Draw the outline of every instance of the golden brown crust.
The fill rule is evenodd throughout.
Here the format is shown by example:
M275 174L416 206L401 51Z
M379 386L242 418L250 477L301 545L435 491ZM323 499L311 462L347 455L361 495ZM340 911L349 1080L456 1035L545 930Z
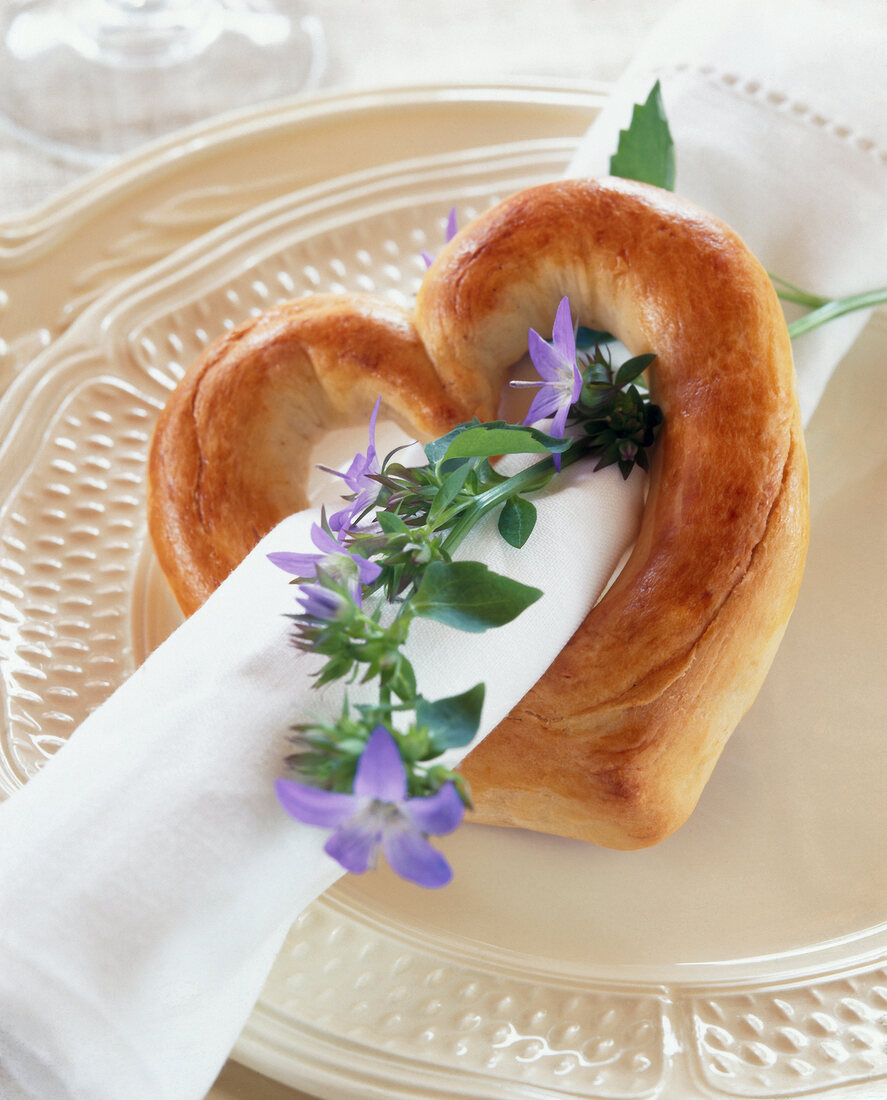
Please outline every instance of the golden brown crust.
M721 750L764 679L794 603L807 543L806 465L788 336L769 278L733 232L689 203L645 185L607 180L555 183L520 193L465 227L438 257L420 289L413 325L402 311L371 298L319 296L279 307L235 331L206 352L176 390L156 429L149 467L149 519L157 554L183 609L193 610L276 521L305 504L302 489L312 444L327 428L366 420L376 395L417 434L436 435L472 415L494 416L508 368L525 353L528 327L549 331L559 299L566 294L583 324L615 332L634 353L654 352L653 395L665 412L665 426L655 451L640 534L626 567L539 682L463 764L482 822L538 829L621 848L639 848L669 836L690 814Z
M406 312L371 296L318 295L277 306L239 326L207 349L185 375L162 412L154 432L148 470L148 525L158 560L183 611L191 614L278 521L308 505L305 490L313 446L329 429L366 423L379 394L388 413L420 438L433 438L465 419L466 408L445 393Z
M482 410L495 398L509 365L524 351L528 323L545 332L564 293L584 324L614 332L635 354L654 352L653 394L665 413L665 427L657 445L639 539L622 573L545 674L511 714L463 763L481 821L551 831L628 849L660 841L688 817L727 737L760 687L787 621L799 585L807 539L806 465L789 340L778 302L766 274L735 234L709 216L670 194L623 181L569 181L524 191L480 218L445 249L420 289L416 324L445 383Z

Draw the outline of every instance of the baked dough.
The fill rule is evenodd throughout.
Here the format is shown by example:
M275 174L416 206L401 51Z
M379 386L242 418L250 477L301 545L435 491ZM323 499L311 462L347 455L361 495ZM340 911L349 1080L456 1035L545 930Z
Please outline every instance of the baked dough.
M808 539L807 469L790 344L779 301L764 270L733 231L686 201L657 189L621 180L559 182L521 192L483 215L447 245L422 285L416 308L416 325L445 384L481 413L496 398L510 365L525 351L527 326L549 331L558 302L565 293L583 324L615 333L635 355L653 351L652 397L664 409L664 426L653 453L649 489L637 543L621 574L544 675L508 717L462 762L481 821L566 835L625 850L663 840L688 818L728 737L760 690L797 597Z
M316 295L275 306L237 327L210 346L187 371L163 409L154 430L148 463L148 523L158 561L183 612L194 612L268 531L285 517L308 506L306 487L315 443L331 430L367 424L376 399L381 395L385 411L414 436L434 439L468 417L466 406L446 393L406 312L378 297L359 295Z
M653 395L666 417L654 454L639 539L621 574L547 671L516 708L463 762L480 822L529 828L627 849L650 845L670 834L689 816L726 741L761 686L788 620L800 582L808 535L807 474L790 345L781 310L767 275L733 231L687 202L653 187L616 180L556 182L522 192L500 204L461 231L437 258L423 281L413 319L377 299L319 296L280 306L232 332L204 354L176 389L156 428L149 464L149 522L160 563L184 611L193 611L276 521L303 505L311 445L329 428L366 420L376 395L410 431L433 437L471 416L493 417L510 366L526 352L528 327L547 332L564 293L583 324L615 333L634 354L654 352Z

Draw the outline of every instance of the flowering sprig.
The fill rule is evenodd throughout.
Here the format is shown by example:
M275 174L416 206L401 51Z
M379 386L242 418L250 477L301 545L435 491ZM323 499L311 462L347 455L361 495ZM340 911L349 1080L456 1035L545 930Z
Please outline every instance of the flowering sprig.
M542 381L511 381L511 387L540 387L523 422L529 425L550 417L552 435L562 438L568 422L581 427L587 437L589 453L599 456L596 470L616 463L626 479L635 465L648 469L647 450L654 442L663 418L660 408L652 403L641 377L656 358L653 354L631 357L614 370L609 345L614 341L610 334L583 329L582 334L587 347L577 351L577 333L572 317L568 298L564 297L559 304L550 345L533 329L529 330L529 355ZM555 469L560 470L562 460L560 454L553 454Z
M464 802L453 782L444 783L435 794L425 797L409 797L406 771L400 750L391 733L381 724L374 728L358 761L351 793L339 793L284 779L278 780L276 785L279 801L291 815L303 823L335 829L325 845L325 851L350 872L363 873L375 864L380 848L393 870L405 879L427 887L443 887L453 876L446 859L426 840L429 835L445 835L455 830L464 816Z
M379 488L373 479L380 473L375 441L375 427L381 403L380 397L376 402L370 418L369 429L369 438L367 452L356 454L345 473L322 466L318 468L337 477L341 477L351 491L351 495L345 498L349 506L336 512L330 518L329 523L331 530L338 531L350 527L356 518L360 516L374 500Z
M298 609L291 614L294 645L321 658L316 682L377 683L377 702L351 705L346 695L340 716L333 722L307 722L295 728L290 763L299 778L279 781L277 794L285 810L302 822L334 829L325 849L353 873L374 865L380 850L396 872L427 887L449 881L450 869L426 839L455 829L471 797L463 778L439 763L443 752L468 745L478 731L485 692L481 683L456 696L431 701L422 695L404 648L412 620L424 617L473 634L508 623L541 596L541 591L494 572L481 562L452 559L456 549L483 516L498 509L498 531L511 546L522 548L535 528L536 508L526 496L542 488L563 468L599 447L600 426L617 407L620 375L607 374L604 390L598 354L580 362L569 302L565 297L557 310L551 344L531 330L527 345L540 373L539 390L524 424L470 420L425 446L425 464L406 468L393 452L380 461L374 444L379 402L371 414L367 450L355 456L344 473L328 471L346 482L348 507L312 527L313 552L274 552L268 559L296 579ZM506 453L536 456L536 461L509 478L497 471L491 460ZM551 417L548 432L530 422Z
M528 384L538 389L523 424L468 422L425 446L426 464L410 469L388 457L380 462L374 440L379 401L372 410L367 451L356 455L345 472L330 471L347 485L346 506L313 528L314 553L272 553L272 562L296 578L298 610L292 614L294 645L322 657L316 683L378 681L378 701L351 705L346 694L340 716L333 722L308 722L295 727L290 763L299 778L278 780L277 794L283 808L299 821L333 830L324 847L349 871L360 873L375 865L380 851L397 874L426 887L444 886L453 872L427 837L449 834L461 821L471 798L463 778L437 761L446 750L468 746L479 728L484 698L483 683L448 699L428 700L418 690L415 673L403 650L413 618L424 617L473 633L510 622L541 595L540 591L493 572L480 562L452 560L456 549L481 517L498 508L498 532L512 547L521 548L533 533L537 509L526 496L544 487L563 468L587 455L598 457L597 468L615 464L627 478L636 464L645 470L663 418L641 379L655 358L647 353L614 365L610 334L577 329L565 296L553 321L551 342L530 329L527 348L541 378ZM674 149L657 82L645 104L637 106L610 165L611 173L671 189L674 185ZM836 301L823 300L776 279L781 296L814 310L788 328L793 338L841 314L887 301L887 289ZM536 455L538 460L510 478L498 473L490 460L504 454ZM447 221L447 242L456 234L455 208ZM547 433L535 425L550 419Z
M663 421L662 409L651 401L642 376L655 360L655 355L645 354L627 359L615 369L607 342L595 342L591 351L583 357L583 381L580 398L584 410L583 429L589 439L591 455L598 456L597 470L616 463L625 479L636 465L648 470L647 451L653 444Z
M312 528L312 541L320 553L276 552L268 555L270 561L286 572L302 578L326 576L346 583L355 597L359 601L363 585L369 584L377 578L382 570L380 566L348 548L341 539L341 529L334 534L325 522L320 525L314 524Z
M580 397L582 378L577 361L576 337L567 296L560 301L553 326L552 343L546 342L535 329L530 328L528 339L529 355L542 381L512 381L512 387L540 387L529 408L524 424L533 424L548 417L552 417L551 430L553 435L562 437L570 408ZM561 455L554 455L555 470L561 469Z
M471 799L463 778L438 762L442 752L470 744L479 727L485 692L481 683L455 696L430 701L419 692L414 671L403 649L412 619L423 616L467 632L481 632L511 621L542 595L539 590L495 573L479 562L453 560L454 551L482 517L498 509L498 531L511 546L521 548L532 534L537 511L527 496L542 488L563 468L596 448L606 457L610 433L626 431L618 378L608 374L604 392L597 356L580 364L569 303L564 297L553 321L551 343L531 329L527 347L540 375L538 390L523 424L468 422L425 446L426 464L408 469L390 455L380 462L375 443L378 400L371 415L367 450L356 455L345 471L329 471L347 486L346 505L312 528L313 553L279 552L268 556L275 565L294 576L299 587L292 642L322 659L316 676L318 686L339 680L348 684L378 682L378 702L351 706L346 696L337 721L304 723L294 729L294 752L289 760L299 779L280 779L277 789L282 806L300 821L333 829L325 849L349 870L359 872L373 865L380 849L396 872L425 886L440 886L450 878L449 867L426 839L455 829ZM490 460L505 454L536 455L538 460L510 478L498 473ZM449 214L445 238L451 241L457 230L455 207ZM647 447L655 434L654 415L642 443ZM617 458L626 477L627 450ZM534 425L551 417L548 433ZM633 410L640 400L635 390L628 401Z

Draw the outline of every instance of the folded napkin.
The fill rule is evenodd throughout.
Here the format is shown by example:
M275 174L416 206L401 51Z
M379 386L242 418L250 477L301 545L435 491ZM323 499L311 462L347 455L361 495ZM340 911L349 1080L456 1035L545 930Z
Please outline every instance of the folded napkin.
M336 708L336 694L308 698L312 661L288 645L285 613L293 608L293 590L264 557L271 550L307 550L311 516L292 517L271 533L198 613L180 628L75 734L38 777L0 808L0 1096L17 1100L197 1100L205 1094L249 1013L286 930L298 912L338 877L338 868L321 852L325 834L286 818L272 794L289 726L319 707ZM845 293L887 283L886 131L876 109L886 37L876 18L857 17L863 6L835 13L815 4L742 3L681 5L646 45L577 155L573 171L604 171L618 130L658 76L678 148L678 189L736 226L773 272L820 293ZM428 696L450 695L483 679L488 689L481 734L491 729L549 664L597 596L636 530L642 480L573 467L539 500L540 522L525 550L514 553L491 531L479 531L464 552L545 591L545 597L509 626L475 638L424 622L414 634L411 655ZM864 320L854 317L822 336L806 335L797 348L802 399L809 416L829 375Z
M204 1096L242 1027L287 930L297 914L340 876L340 868L322 850L325 833L287 818L274 797L273 782L282 772L289 727L317 713L332 718L341 708L341 691L331 686L318 699L309 679L317 661L296 651L288 642L295 590L264 555L275 550L309 550L313 513L299 513L278 526L219 589L76 733L45 769L0 809L0 1084L0 1095L87 1100L157 1100ZM546 595L512 623L488 635L468 635L427 621L415 622L409 653L427 698L443 697L486 682L483 729L491 729L539 676L581 620L633 538L644 479L624 483L616 471L595 474L584 464L565 470L559 489L541 495L533 554L512 550L495 532L493 519L463 546L466 556L480 554L492 569L543 587ZM511 677L500 676L501 653L508 652Z
M882 1L857 0L838 9L830 0L793 0L716 3L694 0L676 5L640 49L571 162L571 175L605 175L621 129L629 123L633 103L643 102L658 78L677 151L677 192L730 223L771 273L820 296L836 298L887 285L887 119L883 107L883 88L887 70L887 22ZM870 314L859 311L798 338L794 350L803 418L809 420L832 372L863 328Z

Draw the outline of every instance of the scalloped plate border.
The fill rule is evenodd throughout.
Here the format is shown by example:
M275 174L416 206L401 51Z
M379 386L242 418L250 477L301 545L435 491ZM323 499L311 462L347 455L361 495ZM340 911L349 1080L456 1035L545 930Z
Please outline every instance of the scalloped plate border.
M207 232L246 211L289 192L327 183L341 176L400 160L406 147L416 156L535 138L578 136L590 122L606 96L605 84L516 79L512 82L404 86L286 99L222 115L145 146L112 165L87 174L40 208L0 223L0 395L27 364L54 341L103 292Z

